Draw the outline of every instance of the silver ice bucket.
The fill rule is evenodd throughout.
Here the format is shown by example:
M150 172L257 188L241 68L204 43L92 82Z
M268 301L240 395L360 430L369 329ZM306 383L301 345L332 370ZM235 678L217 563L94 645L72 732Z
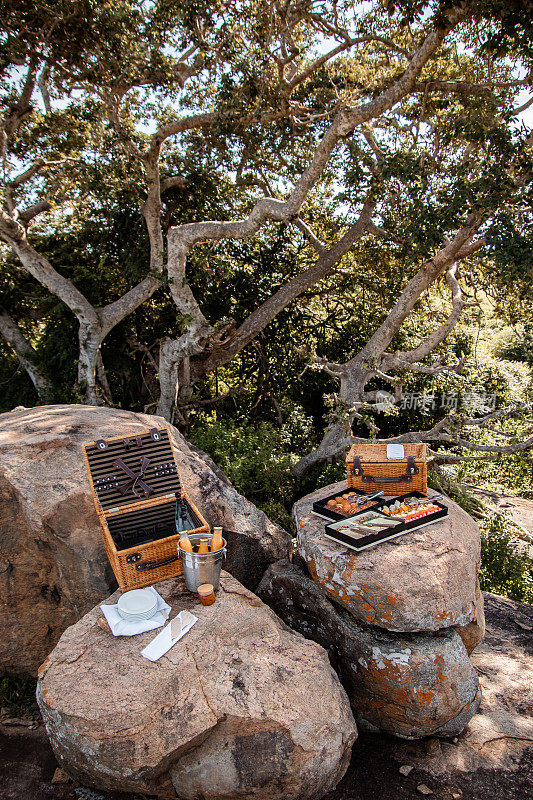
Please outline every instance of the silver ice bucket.
M178 543L178 552L182 560L184 573L187 589L192 592L196 592L199 586L205 583L212 584L215 590L218 589L222 565L222 561L226 554L227 542L223 538L223 547L214 552L202 553L196 553L183 550ZM203 533L198 534L190 534L188 537L193 546L198 545L201 539L207 539L211 544L212 536Z

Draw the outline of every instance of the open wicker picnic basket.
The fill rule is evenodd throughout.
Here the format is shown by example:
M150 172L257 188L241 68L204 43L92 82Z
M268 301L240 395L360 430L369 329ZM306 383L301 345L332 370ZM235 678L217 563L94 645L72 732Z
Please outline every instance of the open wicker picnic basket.
M413 491L417 491L425 495L427 491L427 478L426 447L424 443L403 444L404 458L387 458L387 444L353 444L346 457L348 485L366 494L376 489L382 489L386 495L398 495Z
M177 548L181 529L191 533L209 533L209 525L182 488L174 453L168 430L163 427L124 436L102 439L83 445L83 452L108 558L121 589L126 590L142 587L181 574L183 569Z

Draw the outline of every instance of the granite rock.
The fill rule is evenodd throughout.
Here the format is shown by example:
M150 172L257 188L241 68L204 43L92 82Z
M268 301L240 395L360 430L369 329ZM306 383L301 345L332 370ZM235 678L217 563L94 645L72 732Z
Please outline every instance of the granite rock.
M452 627L433 633L395 633L362 624L343 608L333 603L316 582L312 581L299 566L281 560L268 569L258 589L259 594L289 626L324 646L347 691L358 724L363 730L387 732L403 738L414 739L432 735L450 737L461 732L478 708L480 699L479 682L459 634Z
M154 631L134 637L113 638L95 625L100 613L98 606L65 632L40 671L37 697L53 749L62 768L84 785L100 790L122 790L168 798L223 800L299 800L319 798L341 779L349 762L356 729L348 700L323 648L285 627L267 606L225 572L215 605L203 607L184 588L183 577L159 583L158 590L172 606L172 613L187 607L200 618L196 625L160 660L152 664L140 656L140 651L154 636Z
M412 800L417 796L416 787L423 782L432 789L436 800L531 800L531 776L533 772L533 701L531 679L533 668L533 606L485 593L486 637L473 656L483 692L482 707L460 735L451 739L405 740L383 734L362 733L353 746L350 766L341 782L323 800ZM0 714L0 767L2 800L79 800L82 791L60 791L50 784L57 765L43 726L35 730L28 727L2 725ZM97 793L102 800L132 800L132 794ZM408 776L399 770L409 764Z
M456 626L456 632L460 635L469 655L474 651L474 649L484 640L486 626L485 625L484 602L483 596L478 582L476 588L475 612L473 620L465 626Z
M426 740L418 742L385 741L372 737L362 746L384 753L399 764L406 763L414 766L413 781L420 782L420 778L435 789L441 786L442 797L450 797L442 790L454 787L467 800L507 800L511 798L530 798L533 761L533 684L531 677L533 670L533 606L485 592L486 636L472 655L472 661L479 675L482 692L481 706L461 735L451 740ZM354 751L354 760L360 750L358 746Z
M0 598L0 666L34 672L65 629L117 586L107 559L80 446L101 437L128 435L157 426L168 425L175 448L182 482L193 500L211 525L221 525L230 530L227 568L253 590L270 562L287 556L291 545L291 537L236 491L208 457L189 445L179 432L159 417L107 408L78 405L57 405L18 410L0 415Z
M312 513L312 502L335 492L346 491L346 482L327 486L295 503L293 514L296 523L299 552L304 559L312 576L332 599L344 606L358 621L398 632L433 631L454 626L466 626L474 619L476 608L476 588L480 557L480 531L474 520L453 501L446 499L449 516L431 525L374 548L356 554L324 537L324 520Z

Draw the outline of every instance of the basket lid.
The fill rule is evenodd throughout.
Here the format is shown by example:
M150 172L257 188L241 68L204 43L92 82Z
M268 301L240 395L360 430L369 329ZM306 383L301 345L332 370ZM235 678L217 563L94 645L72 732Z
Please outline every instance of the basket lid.
M181 493L181 485L168 428L163 427L134 433L130 436L124 436L102 439L83 445L87 467L93 491L103 512L173 493Z
M353 463L354 456L357 456L363 461L371 462L404 461L411 455L416 459L422 460L426 459L426 443L407 443L403 444L404 452L404 459L389 458L387 454L387 443L362 443L352 445L347 455L346 460Z

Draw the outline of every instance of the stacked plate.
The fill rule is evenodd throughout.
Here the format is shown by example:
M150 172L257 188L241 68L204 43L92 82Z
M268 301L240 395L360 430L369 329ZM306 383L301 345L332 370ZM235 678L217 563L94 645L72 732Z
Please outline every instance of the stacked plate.
M154 593L146 589L136 589L123 593L118 601L117 605L119 614L125 619L132 622L140 621L151 618L157 612L158 600Z

